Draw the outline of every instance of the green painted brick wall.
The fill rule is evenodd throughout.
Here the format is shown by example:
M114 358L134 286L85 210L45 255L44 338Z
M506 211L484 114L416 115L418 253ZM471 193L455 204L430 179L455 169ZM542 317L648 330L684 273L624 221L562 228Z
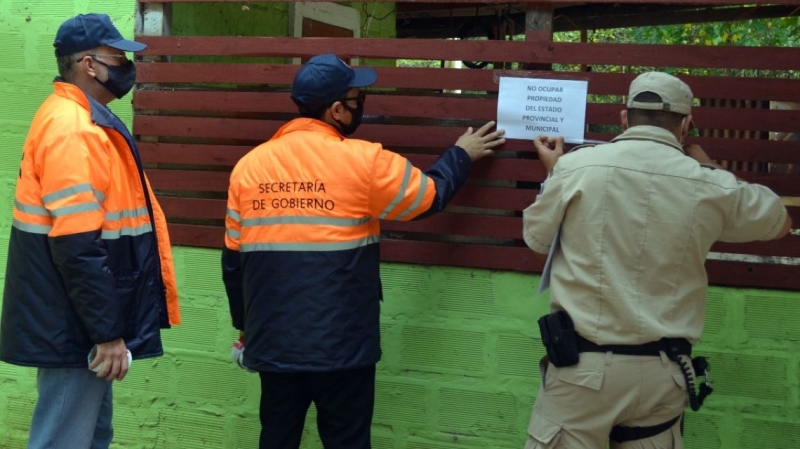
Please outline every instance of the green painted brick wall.
M384 263L382 270L385 294L381 326L384 355L378 371L373 447L386 449L521 448L531 407L539 382L536 363L542 352L535 320L547 311L546 298L534 297L539 278L525 274ZM137 362L126 380L115 385L115 448L255 448L259 429L257 414L259 387L257 376L243 372L229 362L229 346L237 333L230 327L226 301L218 272L219 251L176 247L175 256L185 324L164 332L165 357ZM711 357L716 390L701 413L689 413L686 427L688 448L800 448L800 293L712 288L709 295L705 336L697 351ZM4 275L14 187L21 147L31 118L38 104L48 95L55 71L51 43L59 22L77 12L109 11L119 28L130 35L133 28L133 2L121 9L117 0L0 0L0 154L0 276ZM0 449L24 448L35 397L35 370L0 363ZM321 448L311 408L302 448ZM131 115L129 98L112 104L115 111L129 123ZM377 35L394 32L384 24L374 24ZM241 34L258 22L237 25ZM386 12L371 11L377 18Z

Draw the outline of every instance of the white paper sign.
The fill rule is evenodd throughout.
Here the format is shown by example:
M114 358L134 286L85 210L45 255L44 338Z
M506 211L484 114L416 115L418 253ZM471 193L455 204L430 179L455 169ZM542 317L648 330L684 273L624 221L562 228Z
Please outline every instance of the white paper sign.
M532 140L541 135L554 136L563 136L568 143L584 143L584 137L588 81L508 77L501 77L499 84L497 127L506 130L505 138Z

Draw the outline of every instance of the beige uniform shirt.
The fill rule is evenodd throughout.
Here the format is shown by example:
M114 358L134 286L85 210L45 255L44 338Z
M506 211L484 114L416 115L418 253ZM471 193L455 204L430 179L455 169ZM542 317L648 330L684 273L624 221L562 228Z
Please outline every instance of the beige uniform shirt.
M741 242L772 239L781 230L787 214L777 195L765 187L738 181L730 172L703 166L685 154L672 133L658 127L638 126L629 129L610 144L581 149L560 157L536 202L524 211L523 237L529 247L539 253L547 253L560 227L560 246L553 254L550 283L552 308L570 313L579 335L598 344L641 344L665 337L684 337L694 344L700 339L704 321L707 280L704 262L714 241Z

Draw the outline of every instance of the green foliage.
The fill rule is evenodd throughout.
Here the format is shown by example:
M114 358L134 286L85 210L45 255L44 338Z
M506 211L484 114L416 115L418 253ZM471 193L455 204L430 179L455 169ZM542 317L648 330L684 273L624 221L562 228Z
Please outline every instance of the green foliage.
M428 60L406 59L398 59L396 65L399 67L427 68L439 68L443 67L443 61L437 60Z
M591 30L587 33L589 42L602 43L628 43L721 46L719 45L770 47L800 47L800 17L780 18L722 22L698 23L677 25ZM555 34L554 40L558 42L578 42L580 38L579 32L564 32Z
M655 27L643 27L630 30L629 36L632 42L643 43L654 43L715 46L720 45L771 47L800 47L800 17L787 17L785 18L750 20L730 22L719 22L700 24L690 24ZM595 41L599 42L603 40L603 35L598 35Z
M800 47L800 17L781 18L660 26L591 30L587 32L586 41L594 43L651 44L676 45L782 47ZM780 71L716 69L692 69L660 67L656 69L677 74L796 78L800 77L800 70ZM596 72L606 72L639 71L656 68L644 67L601 66L594 65L591 69ZM579 32L564 32L554 34L554 42L579 42L581 38ZM578 65L555 65L553 69L561 71L578 71Z
M647 44L678 45L775 47L800 47L800 17L686 24L678 25L590 30L586 32L586 41L594 43ZM591 70L595 72L617 73L634 71L639 72L646 70L660 70L675 74L691 75L800 78L800 70L776 71L738 69L696 69L661 67L638 67L611 65L592 65ZM397 65L407 67L442 67L442 61L399 60ZM581 42L581 33L577 31L553 33L554 42ZM582 68L577 64L553 64L553 71L578 71ZM594 95L590 100L594 102L607 103L619 103L619 97ZM511 63L498 67L494 63L490 63L487 69L517 69L519 64ZM524 34L509 36L514 41L524 40ZM471 39L485 40L485 37Z

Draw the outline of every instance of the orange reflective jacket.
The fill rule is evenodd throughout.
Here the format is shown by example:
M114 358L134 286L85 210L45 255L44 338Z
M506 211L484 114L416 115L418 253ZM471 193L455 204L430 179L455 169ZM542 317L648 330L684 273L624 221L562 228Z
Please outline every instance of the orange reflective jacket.
M162 354L159 328L180 323L176 282L165 218L145 177L134 142L124 125L105 107L83 93L77 86L56 80L54 92L37 111L26 141L16 190L0 331L0 359L12 363L36 366L85 366L87 353L93 345L124 338L129 349L138 358Z
M380 357L378 316L381 293L379 274L379 219L408 220L441 211L467 178L471 164L465 151L457 147L450 148L426 173L421 171L400 155L383 149L380 144L342 137L333 127L317 120L302 118L291 121L279 130L274 137L242 158L232 172L229 191L223 271L235 327L245 330L246 346L244 363L251 368L263 371L313 371L347 369L376 363Z

